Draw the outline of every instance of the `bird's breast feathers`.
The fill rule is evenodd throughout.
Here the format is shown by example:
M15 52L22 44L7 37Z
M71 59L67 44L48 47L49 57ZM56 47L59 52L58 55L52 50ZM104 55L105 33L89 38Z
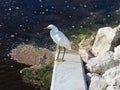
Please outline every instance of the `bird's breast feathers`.
M54 42L59 45L63 47L67 47L65 48L71 47L70 43L66 36L60 31L54 32L51 30L50 35Z

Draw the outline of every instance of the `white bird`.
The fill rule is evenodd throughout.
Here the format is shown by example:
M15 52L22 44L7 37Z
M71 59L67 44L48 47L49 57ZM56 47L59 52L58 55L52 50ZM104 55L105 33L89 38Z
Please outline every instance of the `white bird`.
M53 40L57 45L57 50L58 54L57 55L57 59L59 59L60 50L60 46L64 48L63 57L62 55L62 59L63 61L66 49L71 50L71 45L68 39L65 35L63 35L65 34L58 30L58 29L55 25L50 24L50 25L46 27L46 29L50 29L51 31L50 30L50 35Z

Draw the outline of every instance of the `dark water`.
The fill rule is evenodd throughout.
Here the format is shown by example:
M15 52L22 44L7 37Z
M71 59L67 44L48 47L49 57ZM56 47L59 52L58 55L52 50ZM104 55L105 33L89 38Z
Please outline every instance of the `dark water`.
M18 42L27 42L27 43L32 41L34 44L34 42L40 45L40 46L47 47L47 45L52 45L51 40L49 36L49 31L46 31L42 29L51 23L56 25L60 28L65 28L69 30L67 31L71 30L71 28L89 27L100 26L104 26L112 24L119 24L120 22L120 20L114 16L113 17L113 13L120 8L120 1L118 0L84 0L86 1L80 0L74 0L76 1L70 0L0 0L0 34L3 34L4 34L5 38L13 38ZM40 43L45 43L41 45Z
M15 62L7 57L7 55L11 49L15 47L20 43L24 42L25 43L33 43L31 44L38 43L36 44L42 47L51 47L53 43L52 42L50 38L49 33L48 31L43 30L44 27L51 23L56 25L60 28L65 28L69 30L73 30L70 28L89 27L97 25L102 26L113 24L118 24L120 23L120 19L112 14L117 10L120 8L120 1L118 0L0 0L0 90L34 90L36 89L31 86L27 85L21 80L21 75L19 74L19 70L28 66ZM102 19L98 18L102 17Z

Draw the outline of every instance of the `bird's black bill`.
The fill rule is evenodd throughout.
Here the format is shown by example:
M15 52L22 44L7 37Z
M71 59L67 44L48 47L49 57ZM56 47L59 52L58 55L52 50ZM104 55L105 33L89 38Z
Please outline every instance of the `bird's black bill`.
M50 30L52 30L47 27L46 27L42 29Z
M46 27L44 28L42 29L49 29Z

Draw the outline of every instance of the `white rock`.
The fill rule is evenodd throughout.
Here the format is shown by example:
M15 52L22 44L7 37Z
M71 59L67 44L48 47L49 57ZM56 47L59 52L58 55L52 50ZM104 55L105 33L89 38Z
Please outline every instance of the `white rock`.
M92 54L85 49L79 49L79 53L82 60L86 63L87 63L89 59L93 57Z
M99 56L103 55L108 51L112 50L113 52L114 47L118 45L119 44L120 36L120 26L117 27L113 29L110 27L104 27L99 29L96 36L95 41L92 47L92 52L95 56Z
M114 60L119 59L120 59L120 45L118 45L118 46L114 48Z
M119 88L119 89L120 90L119 84L120 86L120 72L119 75L118 75L112 79L112 86L118 86Z
M89 71L90 69L90 72L94 73L98 73L102 74L107 70L113 67L118 66L120 61L118 60L113 60L113 52L110 51L108 52L103 56L99 56L94 58L92 58L89 60L88 61L87 65L86 63L86 67Z
M98 31L96 36L95 41L92 48L92 52L96 56L100 55L109 50L110 47L110 43L108 43L108 40L110 41L112 41L112 40L109 40L109 35L108 35L108 32L110 32L112 29L111 27L103 27L103 28L101 28ZM113 38L113 35L112 35ZM108 40L107 39L108 39ZM107 42L106 42L107 41Z
M105 80L99 75L96 75L91 78L91 83L89 89L90 90L106 90L107 86L107 84Z
M117 66L106 71L103 75L104 79L106 80L107 84L112 86L116 86L120 85L120 65L118 66Z
M108 90L120 90L120 88L115 86L109 86L105 89Z

